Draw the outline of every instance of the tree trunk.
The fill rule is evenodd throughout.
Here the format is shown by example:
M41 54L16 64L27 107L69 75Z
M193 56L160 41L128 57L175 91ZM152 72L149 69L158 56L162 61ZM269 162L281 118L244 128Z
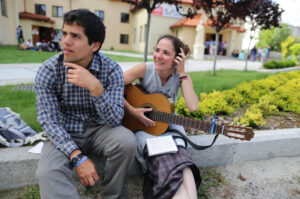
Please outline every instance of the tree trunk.
M148 51L148 47L149 33L150 27L151 15L152 11L147 10L147 20L145 32L145 41L144 56L144 62L147 62Z
M254 36L251 36L251 32L250 35L250 39L247 51L246 52L245 58L246 58L244 71L246 72L247 71L248 59L249 51L251 42Z
M215 73L216 69L216 63L218 51L219 41L219 32L216 32L215 44L214 55L214 59L213 66L212 75L215 75L216 71Z

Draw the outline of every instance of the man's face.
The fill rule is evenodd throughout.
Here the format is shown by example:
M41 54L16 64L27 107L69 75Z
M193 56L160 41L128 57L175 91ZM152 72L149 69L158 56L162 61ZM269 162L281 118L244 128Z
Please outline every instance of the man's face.
M84 32L84 28L75 24L64 24L63 28L62 47L63 45L64 60L67 62L74 63L81 66L86 67L87 67L89 63L92 59L93 58L93 54L99 47L100 43L98 41L97 43L93 42L90 46L88 43L88 39Z

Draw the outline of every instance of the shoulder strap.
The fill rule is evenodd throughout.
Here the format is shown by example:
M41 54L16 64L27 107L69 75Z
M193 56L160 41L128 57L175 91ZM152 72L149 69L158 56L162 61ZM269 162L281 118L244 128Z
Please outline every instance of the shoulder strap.
M178 130L176 129L169 129L166 131L171 132L173 132L178 134L188 143L195 149L198 150L202 150L206 149L210 147L214 144L217 139L219 135L220 134L216 134L211 144L206 146L204 146L198 145L194 143L184 134Z

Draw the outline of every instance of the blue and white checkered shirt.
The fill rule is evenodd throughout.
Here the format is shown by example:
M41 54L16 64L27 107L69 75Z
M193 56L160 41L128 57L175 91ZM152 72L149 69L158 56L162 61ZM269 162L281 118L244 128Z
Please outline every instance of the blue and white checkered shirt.
M88 121L94 121L100 124L115 127L121 124L124 113L124 103L123 98L124 86L123 73L121 67L109 58L98 52L94 57L88 69L102 84L105 91L100 97L92 96L89 90L67 82L67 69L63 63L63 54L61 53L44 62L38 71L35 80L37 115L38 120L47 136L53 143L55 148L63 152L68 156L74 150L78 148L71 138L71 134L84 134L84 123Z

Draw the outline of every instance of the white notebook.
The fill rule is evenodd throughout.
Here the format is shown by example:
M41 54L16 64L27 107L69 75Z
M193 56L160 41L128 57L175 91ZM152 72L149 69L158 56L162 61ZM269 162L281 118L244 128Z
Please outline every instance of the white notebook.
M149 138L146 140L148 152L148 155L151 156L168 153L174 153L178 151L178 149L172 137L173 136L158 136L160 137L150 138Z

